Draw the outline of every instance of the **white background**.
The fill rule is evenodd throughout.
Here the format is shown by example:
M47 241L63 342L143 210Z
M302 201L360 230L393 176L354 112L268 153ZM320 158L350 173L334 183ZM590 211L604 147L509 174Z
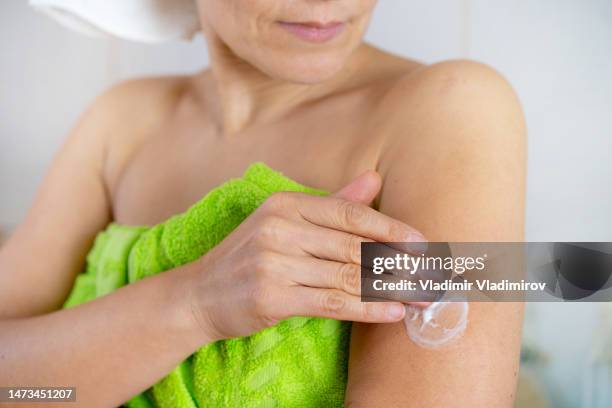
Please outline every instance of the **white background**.
M394 52L428 62L452 58L472 58L489 64L501 71L515 87L524 104L529 130L529 160L527 238L534 241L612 241L612 2L604 0L488 0L432 0L428 1L381 0L367 38L374 44ZM207 63L206 51L201 38L192 43L176 43L157 46L140 45L114 40L93 39L75 34L29 9L24 0L1 0L0 5L0 225L10 228L20 221L53 154L78 116L95 95L119 80L139 75L197 71ZM570 305L548 304L531 308L527 336L535 339L550 356L546 377L558 406L576 406L580 405L581 371L590 348L595 327L599 325L600 307L592 304Z

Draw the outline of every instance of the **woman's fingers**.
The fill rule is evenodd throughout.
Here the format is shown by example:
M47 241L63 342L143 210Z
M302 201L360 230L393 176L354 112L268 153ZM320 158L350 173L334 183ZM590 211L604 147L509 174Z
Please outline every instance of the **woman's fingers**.
M305 253L314 257L327 260L362 265L361 252L361 244L374 242L373 240L341 231L321 227L315 225L309 224L296 229L291 236L296 239L295 247L300 249ZM379 245L377 248L377 256L382 257L394 257L398 254L398 250L385 245ZM372 269L372 264L362 266Z
M400 321L405 316L405 308L403 304L395 302L361 302L360 297L346 293L340 290L332 289L322 289L299 286L292 289L288 294L291 298L292 315L330 318L341 320L371 323L387 323Z
M280 263L286 268L285 277L293 283L304 286L318 288L331 288L341 290L351 295L359 296L361 292L361 270L359 265L351 263L347 263L323 260L309 257L293 257L278 255L283 258Z
M372 240L341 231L321 227L316 225L306 224L296 231L296 246L307 254L317 258L347 263L361 264L361 242L373 242Z
M296 202L296 206L301 216L309 222L320 226L350 233L380 242L426 242L425 238L418 231L404 223L379 212L363 204L348 201L333 197L320 197L301 194Z
M280 263L287 272L285 276L293 283L308 287L326 289L336 289L355 296L361 296L362 281L360 264L337 262L305 257L288 257L280 256L284 258ZM371 279L365 278L365 288L380 287L379 291L363 294L374 300L383 301L392 301L404 303L409 303L420 306L426 306L430 303L423 301L427 293L417 288L409 297L403 291L385 290L382 285L383 279L375 286ZM388 275L384 279L384 284L401 284L404 280L396 276Z

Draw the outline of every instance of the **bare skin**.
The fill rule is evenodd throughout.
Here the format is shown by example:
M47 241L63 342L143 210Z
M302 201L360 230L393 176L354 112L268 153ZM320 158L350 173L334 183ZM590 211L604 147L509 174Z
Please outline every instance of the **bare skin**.
M407 339L398 317L386 315L388 305L360 305L351 279L329 279L330 274L351 276L347 268L324 269L333 265L355 263L349 244L362 239L393 241L419 230L432 241L515 241L523 238L525 131L520 108L513 91L497 73L479 64L456 61L427 67L380 52L365 45L356 49L343 71L319 86L288 87L281 82L262 79L259 74L232 71L224 79L208 71L189 78L156 78L123 83L100 98L86 114L58 156L27 218L0 254L0 383L12 385L77 385L82 406L116 406L152 384L200 346L218 339L247 334L292 315L318 315L365 322L353 326L347 406L511 406L516 382L522 309L518 304L473 304L467 334L452 348L430 351L418 348ZM335 197L305 203L305 197L277 195L221 244L198 262L143 281L81 307L53 313L64 302L96 234L112 220L123 224L152 225L188 208L215 185L240 174L253 161L262 161L299 182L338 193ZM240 268L249 259L260 259L260 272L244 290L254 294L253 288L272 288L280 294L268 303L253 295L229 318L220 319L224 300L245 299L244 293L228 293L229 282L218 277L247 273ZM283 297L278 277L303 290L298 302ZM304 253L290 253L274 240L295 235L302 232L294 245ZM293 276L274 268L279 259L288 260L301 272ZM313 252L326 261L325 268L303 264ZM227 106L250 106L254 109L229 113ZM228 59L218 55L217 66L236 66ZM333 236L340 238L331 245L315 245ZM242 92L230 92L239 80ZM347 210L360 220L343 217ZM379 213L364 206L371 201Z

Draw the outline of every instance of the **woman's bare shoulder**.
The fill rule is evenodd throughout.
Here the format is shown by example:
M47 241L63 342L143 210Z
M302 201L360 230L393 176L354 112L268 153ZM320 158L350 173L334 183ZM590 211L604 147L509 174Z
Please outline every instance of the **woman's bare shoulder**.
M159 124L173 111L181 97L191 84L191 77L183 76L168 76L166 77L150 77L126 80L113 86L96 98L84 116L83 120L91 122L101 132L105 133L110 130L120 133L125 133L134 131L138 134Z
M418 119L419 125L434 126L439 125L446 121L468 121L474 124L478 123L479 118L498 115L502 119L506 119L503 124L522 122L523 116L519 100L512 86L499 72L487 65L469 60L451 60L429 65L422 65L397 77L385 95L381 109L391 114L392 123L403 127Z
M511 85L499 72L484 64L466 60L453 60L420 67L398 78L388 90L378 108L378 112L385 115L386 139L385 147L381 153L381 172L387 172L389 166L398 160L384 160L411 152L419 152L423 157L433 153L441 157L452 151L474 152L483 148L504 150L523 143L526 133L523 111L517 95Z

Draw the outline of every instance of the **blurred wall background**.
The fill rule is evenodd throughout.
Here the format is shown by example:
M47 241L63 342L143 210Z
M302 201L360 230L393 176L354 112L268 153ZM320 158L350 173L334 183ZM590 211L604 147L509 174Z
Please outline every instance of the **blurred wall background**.
M529 128L529 160L527 238L533 241L612 241L612 2L604 0L513 0L434 0L427 2L400 0L381 0L368 35L370 42L391 51L428 62L452 58L472 58L489 64L501 71L515 87L523 102ZM201 37L192 43L175 43L153 46L128 43L119 40L90 38L75 34L28 8L26 0L1 0L0 5L0 226L9 231L22 219L38 184L54 153L80 113L95 96L117 81L139 75L191 72L201 69L207 62L205 47ZM529 306L525 335L549 356L543 375L555 407L575 407L584 403L582 374L594 340L595 328L602 325L600 306L595 304L539 304Z

